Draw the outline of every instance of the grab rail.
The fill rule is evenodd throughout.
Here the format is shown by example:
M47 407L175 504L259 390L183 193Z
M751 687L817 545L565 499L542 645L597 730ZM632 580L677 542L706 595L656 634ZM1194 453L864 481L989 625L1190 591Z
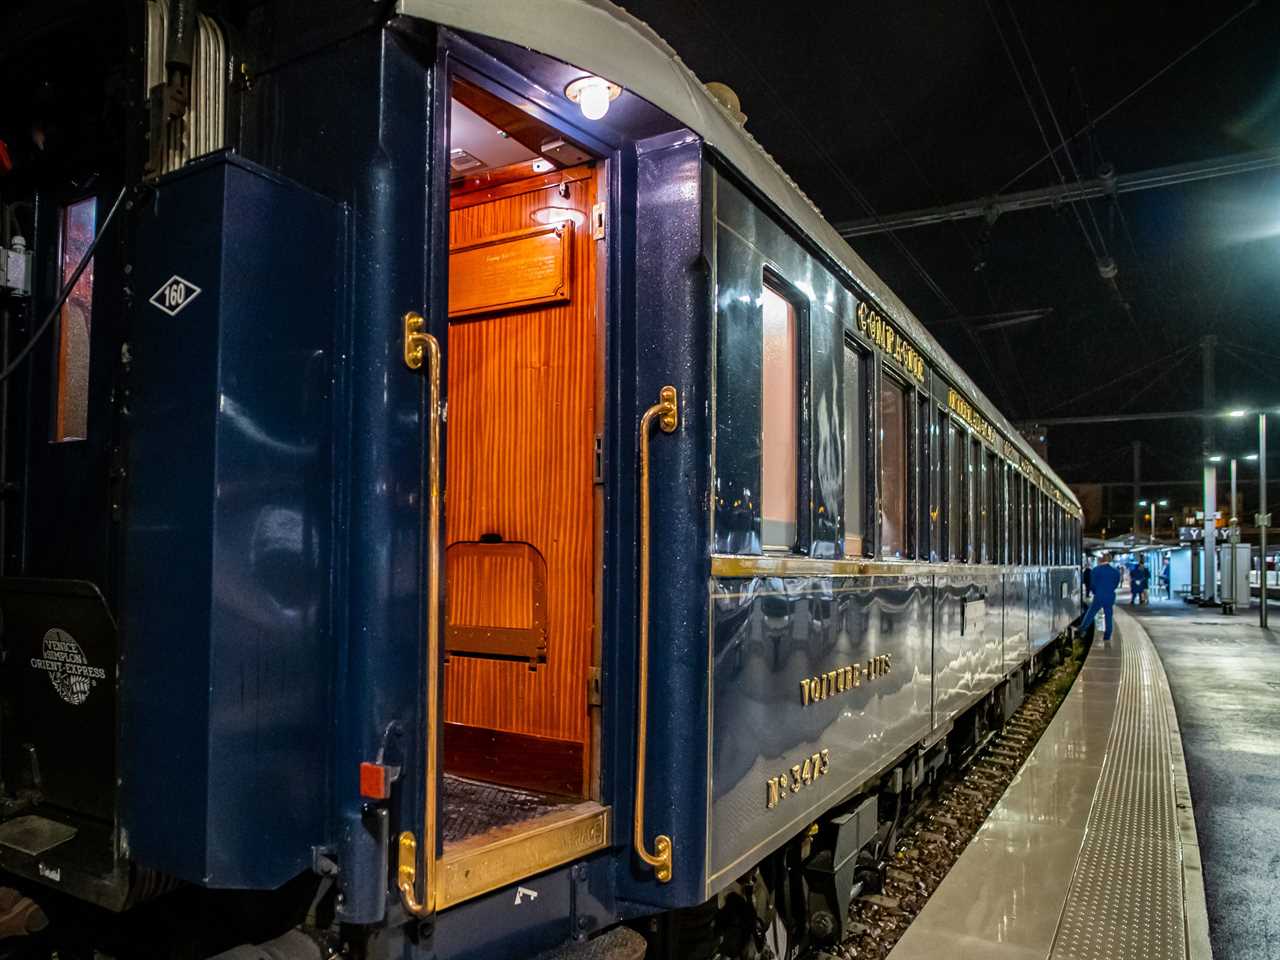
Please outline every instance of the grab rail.
M669 835L658 835L654 840L655 853L648 852L644 828L645 782L647 746L649 612L650 600L650 467L649 432L655 419L663 433L673 433L678 427L678 396L675 386L668 385L661 388L658 402L647 409L640 420L640 553L637 750L636 765L634 825L633 842L640 859L654 869L656 879L663 884L672 878L672 841Z
M429 389L429 404L427 413L429 462L427 508L427 654L426 661L425 802L422 827L423 898L417 899L418 845L413 831L404 831L399 835L397 883L405 907L413 916L424 917L434 913L437 893L436 872L436 784L438 772L440 625L440 596L441 578L440 523L441 479L440 472L441 394L441 353L438 340L425 330L425 320L415 312L404 316L404 361L411 370L419 370L426 361Z

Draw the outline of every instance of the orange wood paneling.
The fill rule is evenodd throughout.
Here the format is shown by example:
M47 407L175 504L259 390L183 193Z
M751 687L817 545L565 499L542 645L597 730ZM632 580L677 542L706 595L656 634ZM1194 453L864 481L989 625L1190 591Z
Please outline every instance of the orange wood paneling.
M593 645L595 542L593 524L596 334L595 242L586 226L594 199L594 179L571 182L565 199L555 186L451 211L450 245L457 245L534 226L533 211L549 206L579 211L582 218L572 240L570 302L451 321L447 348L448 388L446 543L479 540L486 534L531 544L546 558L549 632L547 662L533 671L524 663L453 657L446 666L445 717L446 721L588 744L587 680ZM459 608L474 612L474 597L468 596ZM459 584L469 594L477 587Z

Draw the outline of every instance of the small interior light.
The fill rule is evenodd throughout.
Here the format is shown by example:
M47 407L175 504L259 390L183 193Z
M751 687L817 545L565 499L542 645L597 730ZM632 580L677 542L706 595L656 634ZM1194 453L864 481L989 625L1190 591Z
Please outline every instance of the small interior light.
M611 102L621 94L623 88L597 76L591 75L578 78L565 87L565 95L569 100L578 104L584 117L590 120L598 120L604 117L608 111Z
M552 206L545 206L533 210L530 215L532 221L541 224L552 224L569 221L580 227L585 223L586 217L584 213L576 209Z
M533 172L538 173L544 173L553 169L553 164L549 161L542 158L534 160L531 165Z

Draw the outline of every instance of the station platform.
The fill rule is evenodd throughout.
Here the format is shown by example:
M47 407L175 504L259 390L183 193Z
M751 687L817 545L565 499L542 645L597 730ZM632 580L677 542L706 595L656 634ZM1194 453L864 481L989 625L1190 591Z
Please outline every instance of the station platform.
M1038 744L985 823L889 955L890 960L924 960L944 956L958 960L1102 960L1207 960L1212 956L1198 842L1174 702L1166 674L1142 621L1121 611L1111 643L1103 643L1101 623L1083 669Z

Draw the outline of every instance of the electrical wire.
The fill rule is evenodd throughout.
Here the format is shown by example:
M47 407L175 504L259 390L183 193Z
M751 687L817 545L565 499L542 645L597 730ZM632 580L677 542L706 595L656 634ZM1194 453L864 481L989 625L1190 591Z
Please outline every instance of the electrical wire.
M27 342L12 361L0 373L0 382L7 380L21 365L51 326L88 265L91 261L99 244L125 199L127 188L123 186L89 247L48 313Z
M1012 5L1006 0L1006 5L1044 103L1067 160L1077 184L1082 184L1082 178L1074 157L1067 145L1067 141L1043 82L1036 62ZM1104 236L1092 206L1087 199L1083 201L1097 236L1099 250L1104 257L1109 257Z
M1242 16L1258 5L1260 0L1251 0L1243 7L1237 11L1193 45L1100 114L1075 131L1067 140L1072 141L1105 119L1205 44L1211 40ZM1065 146L1050 147L1048 152L1033 162L1001 187L995 194L1002 194Z
M1056 152L1051 146L1048 135L1020 69L990 0L985 1L991 19L1014 73L1045 147L1050 150L1049 156L1061 185L1066 186L1066 176L1056 158ZM1079 212L1076 201L1071 201L1069 205L1092 257L1095 263L1102 259Z
M1097 393L1115 386L1124 381L1145 372L1153 367L1176 359L1181 360L1183 355L1196 348L1198 344L1188 344L1168 355L1160 357L1108 380L1096 387L1068 399L1048 409L1042 417L1054 412Z

